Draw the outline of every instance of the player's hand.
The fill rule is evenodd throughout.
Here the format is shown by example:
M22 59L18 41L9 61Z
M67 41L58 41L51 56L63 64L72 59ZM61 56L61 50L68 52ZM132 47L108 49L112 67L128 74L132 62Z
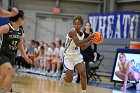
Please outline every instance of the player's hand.
M32 60L26 55L25 57L24 55L24 59L28 62L26 63L32 64Z
M19 11L18 10L17 8L13 7L11 11L11 12L13 16L17 15Z
M95 34L93 33L89 35L91 36L90 37L91 39L95 37Z

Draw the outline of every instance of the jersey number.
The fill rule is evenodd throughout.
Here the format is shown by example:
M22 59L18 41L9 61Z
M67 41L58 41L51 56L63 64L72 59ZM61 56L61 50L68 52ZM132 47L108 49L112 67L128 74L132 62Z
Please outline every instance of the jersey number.
M63 52L67 52L66 51L70 45L71 41L73 40L68 38L65 44L65 51Z
M16 46L18 41L12 41L12 45L15 46Z

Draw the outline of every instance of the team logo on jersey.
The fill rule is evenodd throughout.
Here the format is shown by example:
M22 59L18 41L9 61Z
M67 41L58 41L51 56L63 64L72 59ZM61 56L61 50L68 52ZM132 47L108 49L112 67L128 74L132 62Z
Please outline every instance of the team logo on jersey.
M22 33L18 32L19 35L22 35L20 34Z
M13 39L11 38L15 38L19 39L20 37L20 35L9 35L9 38Z

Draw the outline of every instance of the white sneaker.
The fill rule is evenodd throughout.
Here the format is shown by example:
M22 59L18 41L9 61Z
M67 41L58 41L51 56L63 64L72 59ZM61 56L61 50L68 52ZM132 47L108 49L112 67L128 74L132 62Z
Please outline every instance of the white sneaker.
M86 90L81 90L81 93L86 93Z
M52 76L57 77L58 75L59 77L61 72L60 71L56 71Z
M59 85L61 86L64 85L65 82L64 77L66 76L65 73L62 73L61 77L59 81Z
M76 75L74 76L73 77L73 81L71 82L76 83L77 77L79 76Z
M51 71L46 75L51 76L56 72L52 71Z
M47 70L45 73L45 75L46 77L49 73Z
M36 74L40 74L41 72L39 68L38 70L36 70L35 74L36 72Z

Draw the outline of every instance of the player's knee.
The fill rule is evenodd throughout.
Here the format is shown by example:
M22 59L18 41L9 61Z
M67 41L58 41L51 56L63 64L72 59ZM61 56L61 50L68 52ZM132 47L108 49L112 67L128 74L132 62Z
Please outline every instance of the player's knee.
M13 68L8 68L7 73L4 75L9 76L12 78L16 77L15 76L15 73Z

